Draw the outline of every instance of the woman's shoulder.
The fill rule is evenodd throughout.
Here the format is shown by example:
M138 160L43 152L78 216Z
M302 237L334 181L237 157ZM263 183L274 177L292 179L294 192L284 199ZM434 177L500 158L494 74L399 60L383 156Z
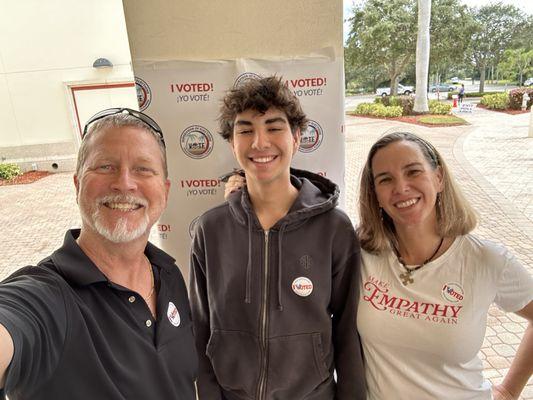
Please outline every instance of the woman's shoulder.
M513 257L511 253L503 244L487 239L481 238L471 234L468 234L458 238L460 241L461 252L464 254L470 252L476 255L490 259L501 259L502 261Z
M393 255L392 250L386 250L378 252L370 252L366 250L362 249L361 252L361 258L363 263L368 265L369 264L373 264L384 263L388 262L391 256Z

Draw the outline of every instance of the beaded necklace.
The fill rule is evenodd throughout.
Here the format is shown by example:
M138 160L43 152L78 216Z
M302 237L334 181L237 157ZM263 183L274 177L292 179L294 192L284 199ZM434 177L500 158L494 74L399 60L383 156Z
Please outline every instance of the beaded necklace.
M399 275L401 279L404 286L414 282L414 278L412 277L413 273L419 270L433 259L440 249L444 241L444 237L442 237L436 249L433 254L419 265L413 268L408 268L405 262L402 258L396 246L392 246L399 262L402 266L405 271Z

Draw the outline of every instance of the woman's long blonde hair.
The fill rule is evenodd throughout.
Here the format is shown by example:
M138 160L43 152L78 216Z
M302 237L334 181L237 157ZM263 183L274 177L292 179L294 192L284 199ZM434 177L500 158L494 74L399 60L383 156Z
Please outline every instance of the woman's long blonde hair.
M438 196L436 207L438 233L443 237L453 237L466 234L473 230L478 222L475 212L466 200L451 174L440 154L429 142L410 132L393 132L383 136L371 147L362 173L360 186L359 209L360 224L357 231L363 250L376 254L388 249L391 245L398 246L393 220L380 208L375 191L372 164L373 158L378 151L392 143L400 141L409 141L417 145L433 170L440 167L443 175L443 190Z

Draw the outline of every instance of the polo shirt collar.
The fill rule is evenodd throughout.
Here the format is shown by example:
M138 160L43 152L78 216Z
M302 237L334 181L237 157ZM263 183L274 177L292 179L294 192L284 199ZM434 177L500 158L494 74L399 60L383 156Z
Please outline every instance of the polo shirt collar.
M80 286L85 286L100 282L109 282L106 277L83 251L78 245L76 241L80 233L81 229L73 229L66 232L63 245L52 254L51 258L58 271L67 281ZM166 270L174 267L175 259L149 242L145 249L145 253L151 263Z

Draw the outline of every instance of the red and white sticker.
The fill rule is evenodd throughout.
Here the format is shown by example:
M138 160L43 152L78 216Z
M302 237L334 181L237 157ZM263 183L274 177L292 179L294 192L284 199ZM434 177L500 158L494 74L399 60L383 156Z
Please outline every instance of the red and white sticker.
M459 283L452 282L444 284L442 291L442 297L446 300L453 303L457 303L463 301L465 293L463 287Z
M291 287L294 292L294 293L302 297L306 297L310 295L312 293L313 289L313 284L311 280L306 277L299 277L293 280Z
M173 326L177 327L179 326L181 321L179 313L177 307L171 302L169 302L167 313L167 316L170 322Z

